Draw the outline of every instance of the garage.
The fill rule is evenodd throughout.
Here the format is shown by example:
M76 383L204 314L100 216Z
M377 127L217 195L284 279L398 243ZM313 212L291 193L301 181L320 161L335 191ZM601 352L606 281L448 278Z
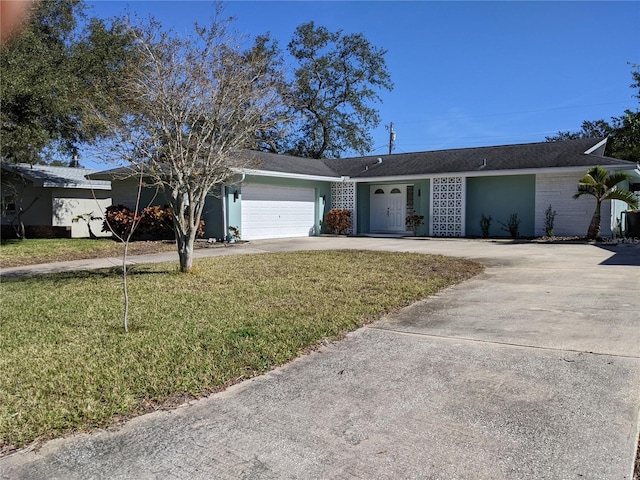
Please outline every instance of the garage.
M248 184L242 187L241 214L241 239L248 240L274 238L301 237L313 235L315 220L315 188L282 187Z

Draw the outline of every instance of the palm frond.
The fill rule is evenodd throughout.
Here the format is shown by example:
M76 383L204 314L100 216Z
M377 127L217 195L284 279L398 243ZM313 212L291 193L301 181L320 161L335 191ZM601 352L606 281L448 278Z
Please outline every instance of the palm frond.
M631 176L624 172L613 172L609 174L610 175L606 178L605 183L608 188L612 188L619 183L630 178L630 177Z
M617 189L612 191L608 196L607 194L607 199L612 200L617 200L625 202L629 206L635 211L640 207L640 201L637 195L627 190L619 190Z

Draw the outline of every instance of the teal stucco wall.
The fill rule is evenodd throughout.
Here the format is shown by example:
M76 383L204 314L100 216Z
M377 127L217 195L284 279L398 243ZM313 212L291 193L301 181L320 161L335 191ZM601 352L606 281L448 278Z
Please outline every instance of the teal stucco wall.
M429 230L430 218L429 214L430 204L430 180L427 179L414 182L414 210L416 214L424 216L424 220L421 226L417 230L416 234L425 236L429 235Z
M521 221L519 230L520 236L527 237L534 236L535 222L535 175L517 175L512 176L480 177L469 177L466 181L466 218L465 227L467 236L481 236L480 222L482 214L492 217L489 233L490 236L503 237L510 236L508 231L504 231L500 222L507 224L511 215L516 213Z
M353 232L356 234L362 234L370 232L370 183L356 183L357 209L357 225Z

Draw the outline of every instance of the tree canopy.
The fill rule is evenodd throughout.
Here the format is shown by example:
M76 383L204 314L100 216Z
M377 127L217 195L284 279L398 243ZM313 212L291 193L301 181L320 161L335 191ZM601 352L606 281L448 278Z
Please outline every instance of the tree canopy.
M379 94L380 89L391 90L393 86L384 57L386 51L374 46L361 34L345 34L341 31L334 32L310 22L298 26L288 46L288 52L297 63L292 81L287 86L285 100L289 108L292 135L287 135L280 145L281 152L311 158L337 158L350 149L363 155L370 150L373 142L369 131L379 124L380 119L377 111L370 104L381 101Z
M588 121L583 121L581 130L574 132L569 131L559 132L553 136L546 137L546 141L558 141L583 138L590 138L609 137L605 153L608 156L625 160L640 161L640 110L634 111L627 109L620 117L612 117L610 123L604 120ZM640 99L640 66L633 64L632 76L633 82L630 86L639 91L634 97Z
M0 100L2 107L0 115L1 156L4 161L35 163L48 160L54 152L72 155L81 143L97 138L106 133L86 115L85 99L92 98L97 90L111 89L120 81L126 59L131 53L132 38L119 20L107 21L87 16L85 6L81 0L43 0L34 4L31 20L20 34L8 40L0 53Z

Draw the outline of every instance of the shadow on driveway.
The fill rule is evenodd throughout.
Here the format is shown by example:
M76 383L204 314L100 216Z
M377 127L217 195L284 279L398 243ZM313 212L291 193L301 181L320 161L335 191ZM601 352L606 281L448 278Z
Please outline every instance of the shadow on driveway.
M597 244L598 247L613 253L613 255L601 263L601 265L637 266L640 266L640 244L629 244L607 245Z

